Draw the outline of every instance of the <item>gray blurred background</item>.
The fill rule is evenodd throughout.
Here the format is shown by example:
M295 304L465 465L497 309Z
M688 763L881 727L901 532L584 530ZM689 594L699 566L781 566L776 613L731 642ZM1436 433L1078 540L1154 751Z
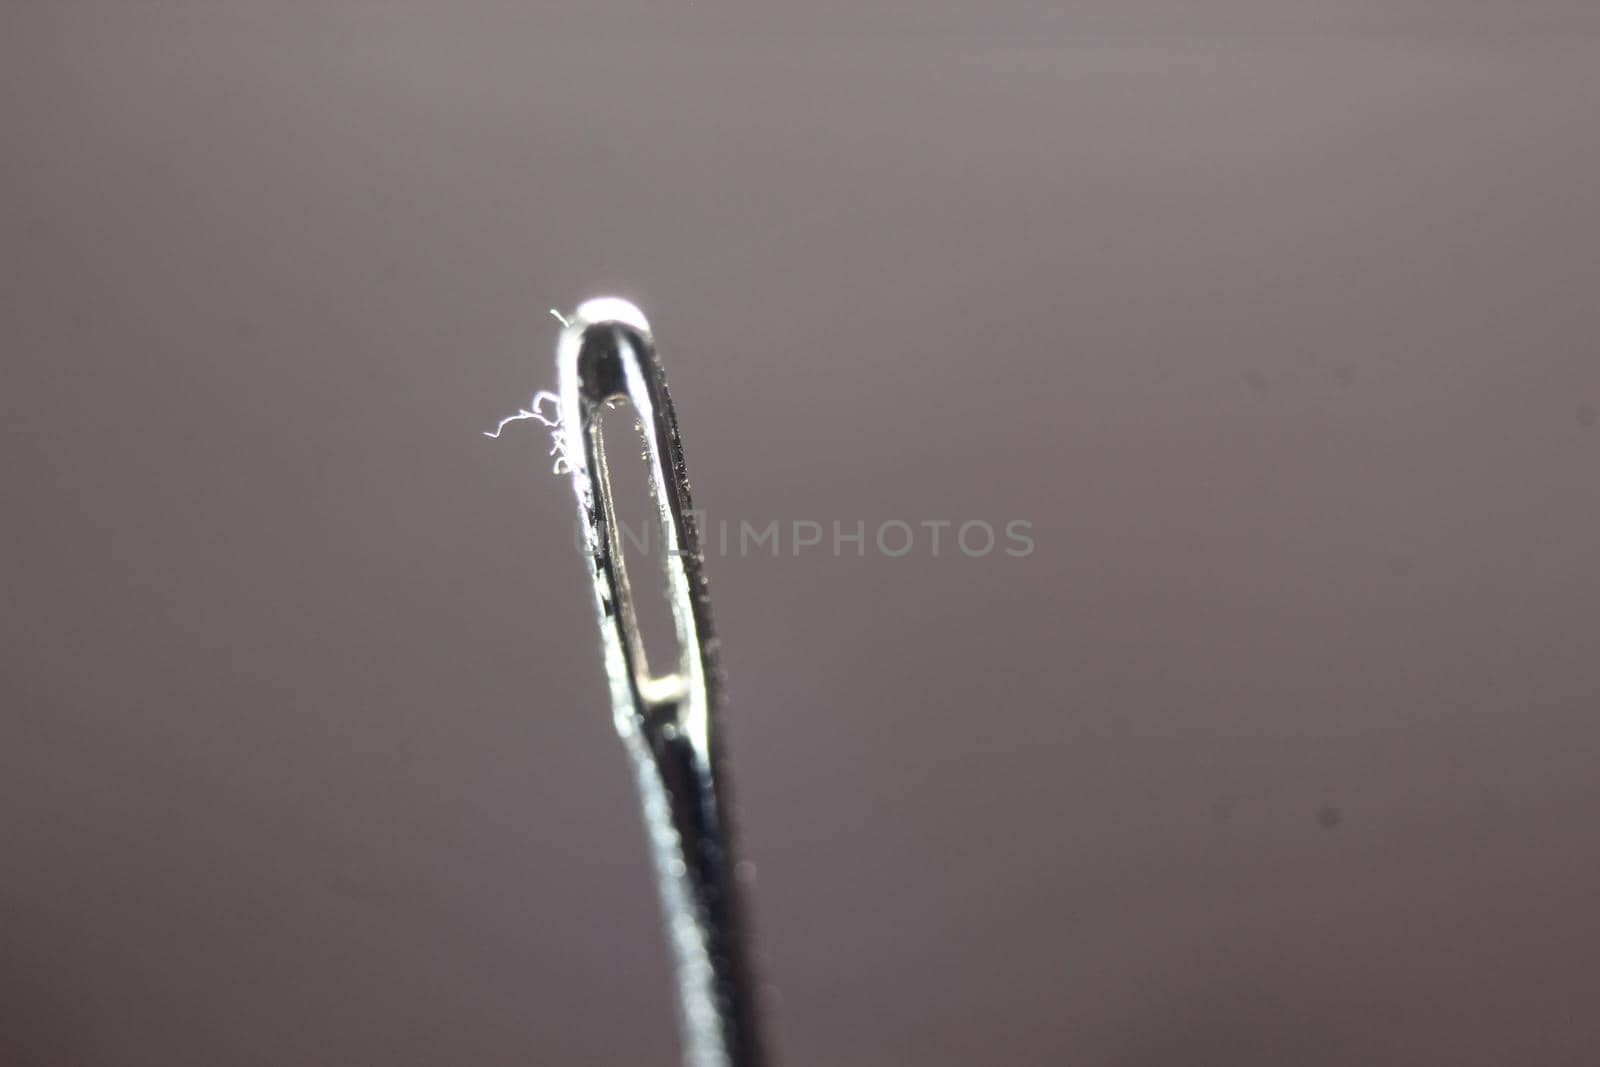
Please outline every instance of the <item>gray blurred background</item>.
M543 430L480 434L553 380L554 307L610 291L651 315L674 388L698 504L736 521L1030 520L1033 555L736 556L707 562L732 687L731 741L775 1036L793 1065L1593 1064L1600 1048L1600 796L1593 762L1600 739L1600 14L1589 2L1205 3L737 5L444 3L10 3L0 15L5 608L0 763L0 1063L38 1065L671 1064L677 1056L665 953L627 766L611 727L568 484L550 473Z

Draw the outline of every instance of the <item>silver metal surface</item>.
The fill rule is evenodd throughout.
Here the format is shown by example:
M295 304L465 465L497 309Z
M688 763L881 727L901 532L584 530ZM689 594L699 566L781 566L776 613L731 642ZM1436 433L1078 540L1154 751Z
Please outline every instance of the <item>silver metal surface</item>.
M591 575L615 722L635 767L675 968L685 1063L694 1067L753 1067L763 1062L752 978L748 962L716 727L721 707L721 683L698 539L675 416L647 322L637 307L616 298L585 302L566 323L558 345L559 449L571 473ZM677 660L669 671L652 673L637 624L602 434L601 414L620 397L632 405L642 435L653 507L662 540L667 589L677 640Z

